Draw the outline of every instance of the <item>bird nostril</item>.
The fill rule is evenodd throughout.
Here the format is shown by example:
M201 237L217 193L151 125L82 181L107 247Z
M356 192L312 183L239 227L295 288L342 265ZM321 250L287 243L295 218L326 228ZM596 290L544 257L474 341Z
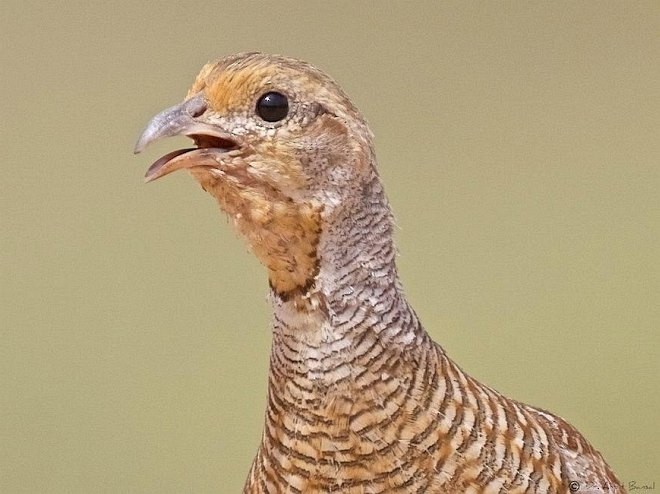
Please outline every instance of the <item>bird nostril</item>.
M192 118L196 118L202 115L206 111L208 107L206 102L203 98L197 97L190 100L187 108L187 112Z
M194 108L190 113L193 118L196 118L200 116L206 111L207 107L205 106L202 107Z

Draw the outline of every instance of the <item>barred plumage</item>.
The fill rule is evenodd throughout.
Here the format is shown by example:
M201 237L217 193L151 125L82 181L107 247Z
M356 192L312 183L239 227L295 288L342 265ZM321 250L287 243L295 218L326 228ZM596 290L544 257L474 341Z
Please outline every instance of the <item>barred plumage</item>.
M148 181L184 167L216 198L269 272L273 310L273 339L268 382L268 402L262 441L245 484L245 493L385 493L496 493L625 492L599 453L570 425L550 413L509 399L465 374L429 337L406 300L397 276L390 209L376 170L371 132L361 115L333 80L308 64L288 58L252 53L229 57L204 67L184 104L167 110L154 119L137 145L138 152L149 142L162 136L183 134L193 136L199 149L169 154L149 169ZM288 113L278 122L259 119L259 97L270 90L288 98Z

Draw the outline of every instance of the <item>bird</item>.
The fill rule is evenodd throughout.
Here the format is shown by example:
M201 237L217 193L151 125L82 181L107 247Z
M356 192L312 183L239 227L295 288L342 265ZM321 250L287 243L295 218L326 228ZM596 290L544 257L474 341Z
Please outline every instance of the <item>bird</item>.
M232 55L204 64L183 101L153 116L136 143L135 154L164 137L188 136L194 145L168 153L150 165L144 181L151 182L178 170L186 170L217 203L251 251L266 268L272 312L272 337L263 435L244 485L243 493L624 493L624 488L602 456L575 428L554 413L508 398L464 372L428 334L405 296L397 270L393 215L378 172L373 135L364 116L332 77L303 60L251 51Z

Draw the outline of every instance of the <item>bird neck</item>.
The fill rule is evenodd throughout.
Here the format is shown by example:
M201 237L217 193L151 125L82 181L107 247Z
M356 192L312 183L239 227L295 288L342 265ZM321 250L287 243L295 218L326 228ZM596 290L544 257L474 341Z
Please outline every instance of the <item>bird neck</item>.
M317 251L318 271L313 284L306 292L297 292L291 297L281 297L274 291L271 298L274 311L271 374L277 373L280 380L294 379L302 372L316 382L330 385L345 379L348 368L336 370L346 363L351 363L354 371L359 359L367 357L364 346L397 353L428 339L415 314L406 301L399 282L395 262L396 251L393 242L393 224L391 212L378 176L374 173L354 200L325 220Z
M397 470L402 453L400 435L410 437L409 428L421 428L438 418L438 413L430 411L434 391L426 382L440 382L439 370L443 352L431 340L405 299L397 277L390 211L378 179L375 175L364 189L360 198L325 222L318 248L318 274L308 292L284 298L273 289L273 338L268 383L268 401L262 440L243 492L270 492L284 490L286 485L295 485L303 492L319 492L301 477L301 472L320 485L341 485L354 477L353 465L359 465L366 479L378 472ZM392 477L392 485L404 485L405 480ZM417 406L413 415L411 404Z
M308 486L299 475L302 471L321 482L334 485L332 478L338 475L347 482L352 470L347 467L337 470L336 465L363 465L367 472L394 470L400 455L398 436L387 431L405 428L414 421L403 406L405 401L428 405L425 381L435 381L441 350L432 342L403 296L397 277L390 211L378 180L375 176L359 202L342 211L325 224L319 244L319 269L313 285L306 293L284 299L273 290L273 338L268 383L268 400L262 441L252 466L244 492L271 492L271 487L264 489L260 479L273 479L273 491L286 485Z

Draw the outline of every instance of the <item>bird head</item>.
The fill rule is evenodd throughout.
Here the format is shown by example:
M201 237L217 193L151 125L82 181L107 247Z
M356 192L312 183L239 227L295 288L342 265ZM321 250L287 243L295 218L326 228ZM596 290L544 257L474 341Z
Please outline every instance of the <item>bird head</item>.
M148 169L145 179L148 183L177 170L186 169L218 202L260 260L268 268L271 287L282 296L309 288L319 270L319 240L336 216L354 206L365 186L375 175L372 136L364 119L335 81L319 70L304 62L290 58L256 53L246 53L228 57L204 66L182 103L162 111L151 120L136 144L135 153L141 152L150 142L166 137L183 135L191 138L195 146L173 151L160 158Z

